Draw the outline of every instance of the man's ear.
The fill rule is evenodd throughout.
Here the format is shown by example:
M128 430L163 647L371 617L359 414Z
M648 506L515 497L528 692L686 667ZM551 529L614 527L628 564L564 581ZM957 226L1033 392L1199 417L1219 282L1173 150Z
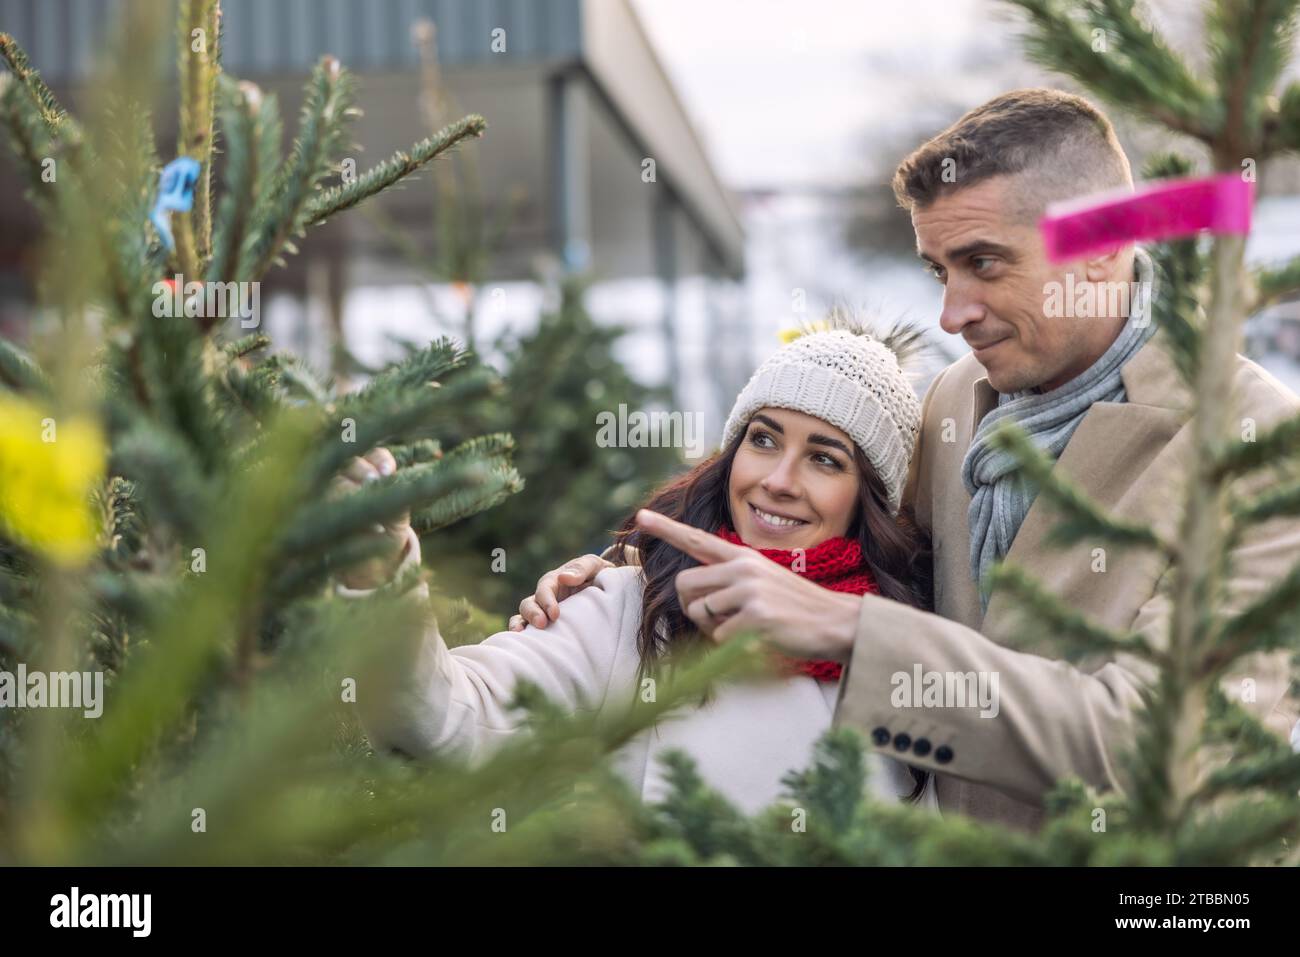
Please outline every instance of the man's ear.
M1132 255L1132 245L1124 245L1096 255L1084 261L1084 265L1087 279L1092 282L1099 282L1109 280L1115 277L1120 267L1124 261L1131 261Z

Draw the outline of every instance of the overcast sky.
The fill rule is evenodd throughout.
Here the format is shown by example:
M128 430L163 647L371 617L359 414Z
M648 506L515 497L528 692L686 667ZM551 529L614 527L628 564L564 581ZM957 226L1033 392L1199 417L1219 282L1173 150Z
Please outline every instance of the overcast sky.
M734 188L857 184L868 178L883 179L906 151L973 106L1015 86L1064 83L1024 60L1018 36L1021 13L998 0L631 0L724 180ZM1150 0L1145 4L1164 38L1195 66L1205 56L1201 30L1203 4L1186 0ZM1292 63L1288 77L1300 78L1300 60Z
M890 0L632 0L724 180L734 188L857 183L877 160L872 155L896 143L903 150L910 131L947 122L953 100L976 103L1004 90L1006 61L1020 62L1003 7L988 0L944 0L940 5Z

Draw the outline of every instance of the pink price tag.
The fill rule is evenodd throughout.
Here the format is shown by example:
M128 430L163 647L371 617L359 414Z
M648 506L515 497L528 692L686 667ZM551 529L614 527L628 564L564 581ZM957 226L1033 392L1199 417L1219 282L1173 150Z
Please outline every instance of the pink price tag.
M1249 234L1255 183L1244 180L1239 173L1226 173L1213 176L1163 181L1139 188L1136 192L1107 193L1050 205L1039 225L1050 262L1077 258L1135 241L1159 240L1190 235L1206 229L1216 234Z

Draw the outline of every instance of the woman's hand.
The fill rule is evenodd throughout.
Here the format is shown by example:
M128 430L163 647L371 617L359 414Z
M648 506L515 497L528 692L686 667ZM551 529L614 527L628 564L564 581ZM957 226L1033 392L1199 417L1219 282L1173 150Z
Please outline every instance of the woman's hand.
M778 650L795 657L849 662L863 605L861 596L831 591L760 555L755 551L644 508L637 511L637 528L694 557L703 564L679 572L674 580L681 609L703 634L718 644L747 631L755 631Z
M409 510L384 523L376 525L372 534L386 540L389 546L382 555L367 560L345 570L336 577L343 586L350 589L372 589L385 584L399 567L410 545L410 515ZM396 460L386 448L378 447L363 457L354 457L334 481L334 494L349 494L368 482L394 474L397 468Z
M535 593L519 603L519 614L512 616L509 623L509 630L522 631L527 624L544 629L550 621L559 620L559 602L589 585L599 572L615 565L593 554L588 554L570 561L559 568L546 573L539 579Z

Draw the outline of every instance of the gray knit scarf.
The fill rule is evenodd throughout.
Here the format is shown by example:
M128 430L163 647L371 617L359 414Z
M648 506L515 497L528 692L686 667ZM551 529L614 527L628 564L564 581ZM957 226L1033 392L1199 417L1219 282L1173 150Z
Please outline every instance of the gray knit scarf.
M1032 442L1054 459L1058 458L1091 405L1096 401L1125 402L1126 394L1120 369L1153 335L1157 324L1149 319L1150 299L1154 296L1152 260L1140 247L1135 252L1135 277L1149 295L1131 297L1130 318L1108 350L1086 371L1050 392L1038 393L1029 390L999 395L997 405L979 423L962 467L963 483L972 496L968 517L971 539L970 570L979 590L982 610L987 610L988 597L985 584L990 568L1006 555L1038 492L1019 471L1012 455L994 448L989 439L1002 420L1012 420L1027 432Z

